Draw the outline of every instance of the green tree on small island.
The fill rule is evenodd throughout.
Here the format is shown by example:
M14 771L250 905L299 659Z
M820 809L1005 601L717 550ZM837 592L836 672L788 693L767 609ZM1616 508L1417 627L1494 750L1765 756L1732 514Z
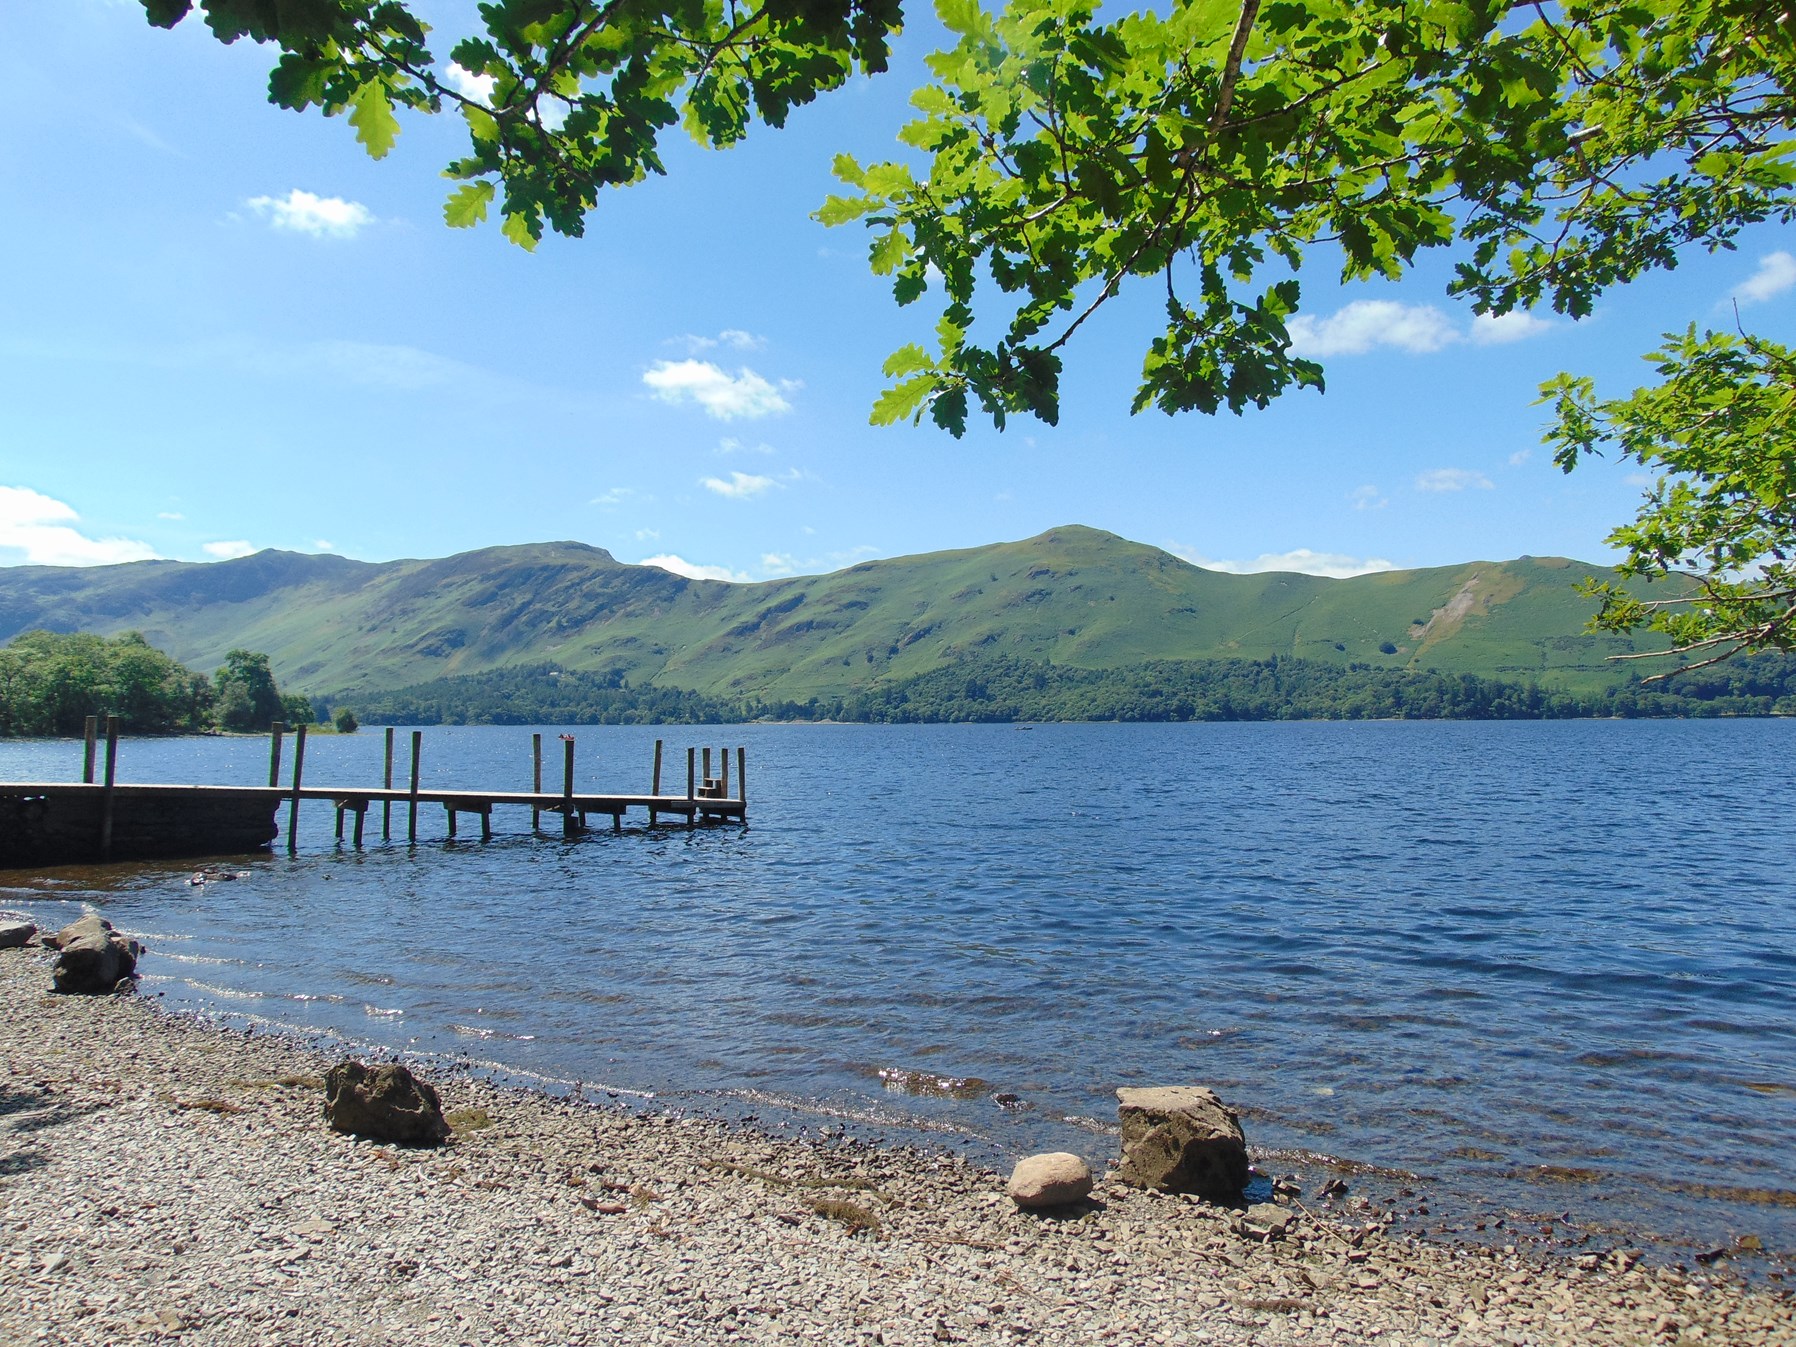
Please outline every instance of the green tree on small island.
M287 708L274 680L267 655L242 649L227 651L225 663L214 674L218 725L223 729L249 732L267 730L274 720L286 718ZM310 721L309 707L303 720Z
M1134 409L1240 411L1325 382L1320 364L1293 353L1289 326L1302 301L1298 272L1316 254L1339 261L1342 280L1399 279L1431 249L1454 256L1453 293L1495 318L1541 304L1583 318L1603 291L1676 264L1687 250L1729 248L1747 225L1796 219L1796 18L1783 6L1736 0L1480 0L1440 4L1400 0L1176 0L1156 10L1103 9L1088 0L936 0L949 39L899 136L912 159L864 165L841 155L834 171L851 192L823 203L819 219L871 228L870 263L903 306L936 297L935 341L895 352L873 421L929 420L958 436L975 410L1001 428L1016 413L1057 421L1063 358L1126 293L1161 294L1165 328L1147 337ZM905 10L899 0L768 0L676 7L570 0L495 0L478 8L485 28L451 44L444 63L428 48L429 30L401 0L207 0L204 19L217 38L277 44L268 97L280 106L342 114L373 158L388 154L401 128L395 109L458 112L469 134L465 153L448 163L447 224L472 227L498 205L505 237L530 249L547 229L579 236L602 191L664 172L657 142L677 122L700 144L723 148L863 73L882 72ZM1552 433L1565 469L1607 441L1669 476L1614 540L1639 578L1684 569L1704 583L1706 597L1674 614L1613 589L1601 594L1600 627L1665 631L1679 654L1701 658L1787 644L1791 520L1788 460L1750 437L1713 430L1780 404L1791 384L1770 345L1696 337L1662 363L1663 397L1644 390L1632 403L1660 432L1570 379L1547 386L1563 417ZM171 28L194 8L193 0L141 0L152 24ZM1674 405L1699 381L1713 414L1679 420Z
M338 707L335 712L332 723L337 731L344 734L355 733L359 728L359 722L353 710L347 707Z

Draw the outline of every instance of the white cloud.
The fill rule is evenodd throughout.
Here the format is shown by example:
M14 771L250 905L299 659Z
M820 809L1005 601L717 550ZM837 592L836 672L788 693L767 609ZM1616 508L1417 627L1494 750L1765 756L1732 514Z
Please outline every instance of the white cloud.
M1415 486L1417 490L1436 493L1457 492L1472 488L1487 490L1495 488L1493 482L1484 474L1474 470L1458 468L1441 468L1426 471L1416 476Z
M659 540L661 535L658 530L650 528L637 529L634 536L637 541L650 541Z
M1318 357L1365 353L1379 346L1394 347L1414 354L1436 351L1459 339L1450 318L1440 310L1427 305L1408 305L1386 300L1358 300L1326 318L1300 314L1288 324L1294 351L1301 355Z
M257 550L252 544L245 540L226 540L206 543L202 545L202 550L212 557L223 560L249 556Z
M1636 471L1626 474L1624 480L1630 485L1644 489L1652 489L1658 485L1659 479L1652 474L1646 472Z
M1527 447L1513 452L1508 458L1509 465L1513 467L1521 467L1532 459L1534 452L1533 447Z
M455 63L450 63L445 72L445 79L449 86L462 97L486 107L491 107L496 81L491 75L476 74Z
M608 508L618 507L635 495L634 489L619 486L610 488L590 500L588 504Z
M693 563L673 554L664 554L645 558L638 565L654 566L681 576L694 579L715 580L733 583L752 583L753 577L743 573L730 571L727 567Z
M1555 324L1521 310L1513 310L1501 315L1482 314L1474 316L1469 331L1471 342L1481 345L1509 344L1527 339L1550 330Z
M744 366L734 378L709 362L688 359L680 362L657 361L641 378L659 399L674 405L695 401L712 417L723 420L754 418L790 410L791 406L783 394L802 386L795 381L782 381L778 387Z
M775 485L773 478L734 471L727 480L716 477L706 477L701 479L699 484L708 490L727 498L746 499L759 495Z
M794 574L797 570L799 563L791 554L767 553L761 557L761 568L765 574L776 577Z
M1732 292L1732 298L1743 304L1752 304L1772 298L1796 285L1796 257L1786 251L1776 251L1761 258L1756 272Z
M769 455L774 452L773 447L763 442L759 442L751 446L733 437L726 437L719 441L719 452L727 455L739 452L751 452L759 454Z
M1342 554L1315 551L1301 547L1284 553L1270 553L1245 561L1211 560L1194 549L1175 543L1168 543L1165 550L1204 569L1234 574L1248 574L1270 572L1293 572L1331 578L1342 578L1397 569L1393 562L1381 558L1357 558Z
M184 513L171 511L158 512L157 518L166 521L183 521L185 518Z
M273 227L313 235L349 238L374 221L375 217L362 204L335 197L321 197L299 189L292 189L284 199L265 196L253 198L246 203L251 209L268 218Z
M1368 484L1357 487L1347 497L1356 510L1383 509L1388 503L1388 499L1382 496L1377 486Z
M719 333L719 341L739 351L752 351L764 349L766 345L766 338L743 330L735 329L726 329Z
M337 546L331 541L322 539L314 540L313 547L320 552L334 552Z
M29 488L0 486L0 553L19 551L23 557L10 558L10 564L69 566L90 566L154 559L157 555L148 544L125 538L90 538L72 526L79 521L79 514L67 504Z

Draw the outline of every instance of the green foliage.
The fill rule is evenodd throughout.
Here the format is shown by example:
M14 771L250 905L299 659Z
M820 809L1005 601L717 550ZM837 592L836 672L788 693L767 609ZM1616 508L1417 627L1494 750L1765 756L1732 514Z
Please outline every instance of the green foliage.
M344 734L355 733L359 728L359 721L354 711L347 707L340 707L335 710L332 722L337 731Z
M1560 466L1569 471L1583 455L1609 448L1660 475L1633 522L1614 531L1608 541L1626 551L1619 574L1648 581L1678 574L1693 583L1693 593L1647 600L1611 581L1588 581L1585 591L1601 601L1591 629L1626 633L1644 629L1665 635L1683 668L1701 667L1753 648L1796 649L1796 353L1772 341L1710 332L1698 337L1695 328L1668 336L1653 357L1660 382L1619 400L1598 402L1592 380L1562 374L1541 391L1556 407L1549 438Z
M227 653L224 665L213 674L217 701L217 720L221 728L238 731L266 731L275 719L287 719L288 709L276 686L267 655L235 647ZM312 719L309 704L300 719L305 724Z
M0 651L0 735L79 735L88 715L118 714L125 732L136 734L194 731L207 727L213 699L212 688L205 675L193 673L151 646L135 631L110 639L92 634L34 631L20 635Z
M282 718L289 726L310 725L317 722L317 715L310 698L302 694L281 694Z
M441 679L372 699L369 715L398 723L595 724L730 723L758 720L830 720L872 723L1358 719L1499 719L1796 714L1796 658L1767 655L1709 675L1685 675L1663 690L1631 684L1578 692L1526 682L1275 657L1264 660L1157 661L1104 670L1070 668L1024 659L986 658L840 695L793 700L708 697L672 689L632 686L616 676L574 675L543 667Z

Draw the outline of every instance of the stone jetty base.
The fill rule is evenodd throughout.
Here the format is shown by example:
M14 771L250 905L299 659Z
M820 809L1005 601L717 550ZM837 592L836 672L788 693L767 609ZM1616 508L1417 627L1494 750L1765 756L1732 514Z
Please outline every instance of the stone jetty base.
M751 1135L708 1120L624 1115L460 1080L438 1081L455 1137L442 1149L407 1150L332 1133L322 1118L322 1078L331 1060L279 1042L164 1017L139 998L50 996L50 956L35 948L0 952L0 1339L7 1344L824 1344L1503 1344L1790 1343L1796 1315L1787 1296L1607 1257L1576 1262L1414 1243L1302 1212L1282 1236L1197 1201L1134 1190L1100 1177L1088 1204L1053 1216L1017 1210L1001 1177L948 1157Z

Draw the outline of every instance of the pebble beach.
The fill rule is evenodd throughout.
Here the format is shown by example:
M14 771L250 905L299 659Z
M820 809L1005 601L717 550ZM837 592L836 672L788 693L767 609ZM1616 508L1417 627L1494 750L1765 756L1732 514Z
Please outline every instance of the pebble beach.
M323 1123L321 1077L334 1060L302 1045L164 1014L140 995L51 995L51 953L35 947L0 952L0 1342L241 1344L936 1343L1787 1343L1796 1339L1796 1307L1785 1290L1743 1283L1723 1269L1654 1267L1624 1248L1553 1257L1532 1250L1419 1243L1393 1231L1373 1211L1297 1197L1282 1236L1193 1198L1137 1192L1100 1176L1090 1202L1049 1216L1017 1209L998 1175L951 1156L861 1145L841 1136L774 1137L708 1118L627 1111L464 1079L436 1080L454 1135L441 1149L403 1149L336 1134Z

